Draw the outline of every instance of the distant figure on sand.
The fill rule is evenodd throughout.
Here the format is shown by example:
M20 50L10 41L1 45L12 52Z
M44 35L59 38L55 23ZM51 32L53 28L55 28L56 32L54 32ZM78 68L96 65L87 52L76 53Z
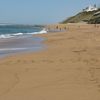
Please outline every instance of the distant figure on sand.
M56 26L56 29L58 29L58 26Z
M65 30L68 28L64 27Z
M62 30L60 27L60 32Z

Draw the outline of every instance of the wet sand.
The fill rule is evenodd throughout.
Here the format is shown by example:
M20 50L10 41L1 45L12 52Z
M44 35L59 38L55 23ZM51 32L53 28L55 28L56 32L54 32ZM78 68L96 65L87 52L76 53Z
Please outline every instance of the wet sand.
M22 37L17 37L4 39L0 39L0 58L5 57L11 55L17 54L21 53L19 54L30 52L35 52L40 50L45 49L45 44L42 43L42 42L44 39L40 37L26 36L27 37L24 36L20 36Z
M37 36L46 38L44 42L44 43L48 45L48 49L34 53L19 55L10 56L0 60L0 100L100 100L100 27L96 27L93 25L75 25L69 24L71 25L59 25L60 29L64 29L65 26L67 30L63 32L55 33L44 34L40 35L35 35ZM47 27L54 29L57 25L51 25Z

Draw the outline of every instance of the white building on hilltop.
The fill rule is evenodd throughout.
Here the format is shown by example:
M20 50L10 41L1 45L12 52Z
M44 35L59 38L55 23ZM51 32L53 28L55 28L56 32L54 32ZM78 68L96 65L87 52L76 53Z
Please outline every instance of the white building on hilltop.
M86 8L82 10L86 12L87 12L99 10L98 9L96 6L97 5L91 6L91 5Z

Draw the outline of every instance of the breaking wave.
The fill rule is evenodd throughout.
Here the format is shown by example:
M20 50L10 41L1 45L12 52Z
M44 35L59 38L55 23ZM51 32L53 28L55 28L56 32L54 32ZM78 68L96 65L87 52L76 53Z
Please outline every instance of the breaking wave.
M38 32L26 33L20 33L8 34L2 34L0 35L0 39L12 38L13 37L20 36L27 35L40 34L46 34L48 32L44 27L44 29Z

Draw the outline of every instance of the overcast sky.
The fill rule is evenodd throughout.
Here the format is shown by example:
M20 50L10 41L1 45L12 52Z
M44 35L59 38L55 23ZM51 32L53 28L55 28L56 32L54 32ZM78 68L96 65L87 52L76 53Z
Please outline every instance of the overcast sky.
M95 4L100 5L100 0L0 0L0 23L9 23L26 24L49 24L59 22L70 16L75 14L80 11L84 8L88 6L90 4Z

